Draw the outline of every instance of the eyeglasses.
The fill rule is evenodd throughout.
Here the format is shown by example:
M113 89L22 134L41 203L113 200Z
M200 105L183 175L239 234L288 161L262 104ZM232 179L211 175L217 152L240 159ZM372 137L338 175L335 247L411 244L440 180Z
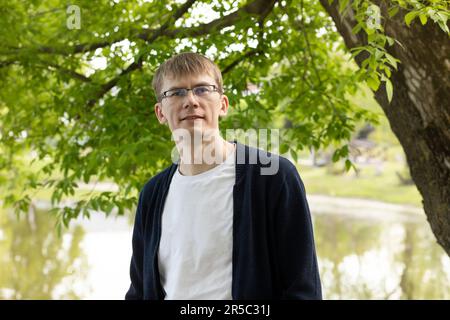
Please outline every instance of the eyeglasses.
M213 92L219 92L217 86L213 85L201 85L195 87L191 89L185 88L172 89L164 92L160 95L160 101L165 98L172 98L183 97L187 96L188 92L188 91L192 91L195 96L200 97L204 97L208 95Z

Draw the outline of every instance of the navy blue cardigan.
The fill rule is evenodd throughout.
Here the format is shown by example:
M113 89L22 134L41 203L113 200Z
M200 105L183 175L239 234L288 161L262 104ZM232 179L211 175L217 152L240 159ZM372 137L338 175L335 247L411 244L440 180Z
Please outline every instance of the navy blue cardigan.
M290 161L283 157L265 152L237 142L236 158L246 160L236 162L236 180L233 190L233 241L232 264L232 296L234 300L255 299L322 299L321 286L315 249L311 219L303 184L295 167ZM160 281L157 257L161 232L161 216L172 177L178 165L173 164L147 182L140 193L132 239L133 254L131 260L130 272L131 284L125 299L164 299L165 294ZM279 160L279 171L273 175L261 175L261 169L270 166L266 160L260 161L261 154L272 157L272 161ZM250 154L258 154L257 161L252 161Z

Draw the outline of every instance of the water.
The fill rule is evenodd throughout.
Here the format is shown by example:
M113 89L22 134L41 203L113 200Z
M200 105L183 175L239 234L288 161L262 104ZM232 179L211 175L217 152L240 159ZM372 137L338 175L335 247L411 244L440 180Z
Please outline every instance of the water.
M131 228L129 219L112 217L105 218L102 213L93 214L90 220L82 220L75 223L59 238L55 230L55 220L45 211L35 210L23 216L18 221L14 214L3 212L0 219L0 299L123 299L129 284L129 265L131 254Z
M325 197L309 197L314 220L315 236L324 295L325 299L450 299L450 259L436 242L423 211L413 207L393 205L364 200L332 199Z
M424 215L418 209L358 200L338 199L316 196L308 196L313 217L316 245L325 299L450 299L450 259L436 243ZM46 211L33 210L18 220L13 214L3 211L0 218L0 299L123 299L129 285L129 262L131 254L131 224L128 218L105 217L100 213L92 215L91 220L78 221L59 238L54 229L54 221Z

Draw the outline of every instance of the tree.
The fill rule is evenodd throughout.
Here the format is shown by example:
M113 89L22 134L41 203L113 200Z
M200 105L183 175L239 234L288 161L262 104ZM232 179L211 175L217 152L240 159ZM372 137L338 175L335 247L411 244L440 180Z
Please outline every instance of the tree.
M396 71L392 73L391 81L386 83L386 87L392 82L395 88L391 104L382 85L375 93L375 97L389 120L391 127L404 149L413 179L423 198L424 209L433 232L439 243L450 256L450 106L450 82L449 78L450 62L450 45L448 34L447 19L449 15L447 1L391 1L395 4L391 6L385 1L373 1L379 6L385 34L398 43L387 48L388 53L401 61ZM339 10L337 1L330 4L327 0L319 0L333 19L348 48L352 49L364 45L368 40L367 34L362 31L355 34L351 31L360 23L356 17L354 7L349 9L347 14L342 14ZM360 66L364 64L365 55L360 55L355 58ZM426 23L429 17L437 23ZM440 6L433 8L433 4ZM440 13L439 9L446 9ZM404 9L410 9L409 13Z
M155 98L150 86L154 71L160 63L179 51L195 51L207 55L218 63L225 77L225 90L231 101L232 111L222 122L221 128L282 128L280 153L289 152L295 159L297 150L311 147L316 149L333 144L337 147L333 159L345 159L347 168L351 168L347 143L357 122L376 122L376 116L346 99L364 81L373 89L407 154L412 176L424 198L424 207L439 243L450 253L448 181L449 175L448 156L448 81L444 74L448 53L447 4L437 1L394 1L390 4L358 0L337 2L306 0L203 1L189 0L180 4L174 1L110 1L106 3L79 0L76 5L68 7L57 1L46 2L37 0L31 4L9 3L1 10L0 92L1 136L0 162L5 169L0 177L6 190L5 202L25 211L30 201L30 189L49 188L55 205L74 193L79 181L112 180L120 186L120 191L92 194L58 211L59 219L67 225L71 219L92 209L110 212L116 206L120 212L136 203L136 191L154 174L169 164L171 145L169 131L158 124L152 110ZM433 81L426 81L427 92L415 101L427 101L429 113L409 104L407 87L419 83L423 73ZM424 36L429 34L436 48L432 60L424 56L425 39L417 47L408 40L411 34ZM359 70L348 63L348 50L352 48ZM367 23L367 17L379 14L382 24ZM39 170L28 165L30 156L38 159ZM422 21L432 20L422 27L411 21L414 15ZM250 94L246 90L249 83L257 86L256 93ZM399 11L392 19L386 15L386 11ZM26 187L21 195L17 190L17 186ZM428 126L422 126L424 113ZM405 81L405 71L412 77Z

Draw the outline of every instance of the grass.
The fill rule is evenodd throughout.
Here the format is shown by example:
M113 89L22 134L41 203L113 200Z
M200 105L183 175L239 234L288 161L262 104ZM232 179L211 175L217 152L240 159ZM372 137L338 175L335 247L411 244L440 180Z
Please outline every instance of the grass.
M412 205L421 207L421 197L415 185L402 185L395 172L397 171L402 172L404 165L397 163L388 162L384 164L383 173L377 175L376 171L374 167L358 167L361 171L357 177L353 169L346 173L337 175L329 173L327 168L323 167L319 168L315 168L304 166L299 166L298 170L305 185L307 194L317 194L341 197L352 197L368 199L391 203Z

